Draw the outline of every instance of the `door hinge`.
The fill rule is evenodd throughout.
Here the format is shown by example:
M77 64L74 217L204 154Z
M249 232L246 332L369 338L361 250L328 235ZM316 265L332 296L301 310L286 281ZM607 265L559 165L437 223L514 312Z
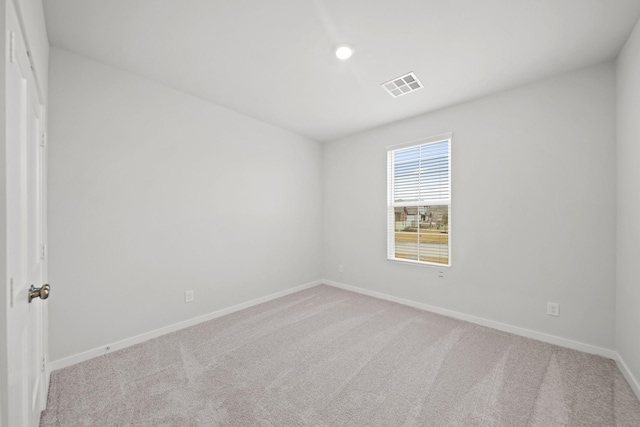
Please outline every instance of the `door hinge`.
M46 357L44 354L42 357L42 371L45 371L46 367Z
M43 244L41 248L41 258L42 260L46 259L47 254L47 250L46 245Z
M47 133L45 132L42 133L41 142L41 147L46 147L47 145Z
M10 43L9 50L9 57L10 63L14 63L16 61L15 50L15 32L11 31L9 37L9 45Z
M13 308L14 302L14 281L12 277L10 279L10 308Z

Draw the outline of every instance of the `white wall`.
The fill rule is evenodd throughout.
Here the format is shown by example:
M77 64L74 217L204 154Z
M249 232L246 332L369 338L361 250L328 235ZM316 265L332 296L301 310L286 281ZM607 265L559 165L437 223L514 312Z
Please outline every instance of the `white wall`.
M606 63L352 136L326 144L324 154L324 278L410 300L550 334L609 349L614 349L615 273L615 72L613 63ZM386 146L399 143L452 131L452 268L443 270L446 277L438 279L438 268L386 261ZM546 301L560 302L561 317L546 316ZM344 273L338 273L337 264L344 264Z
M638 386L640 379L640 225L640 57L640 24L638 24L619 56L617 64L617 246L617 292L616 343L618 352L635 378L636 384L636 392L640 393Z
M59 359L230 306L316 280L321 276L321 146L316 142L54 47L50 59L50 278L52 285L50 316L51 361ZM195 302L186 305L183 301L185 290L195 290Z

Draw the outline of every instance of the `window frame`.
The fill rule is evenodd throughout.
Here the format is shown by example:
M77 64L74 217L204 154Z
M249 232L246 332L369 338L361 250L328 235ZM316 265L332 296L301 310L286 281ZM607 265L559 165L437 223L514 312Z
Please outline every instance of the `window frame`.
M453 133L449 132L432 136L409 141L385 147L387 150L387 260L389 261L441 268L451 268L452 262L452 241L451 237L452 213L452 160L451 151ZM448 155L448 183L449 193L448 204L433 204L428 201L421 201L398 203L394 201L394 151L413 147L417 147L447 141ZM448 219L447 224L448 246L448 264L427 261L414 260L395 257L395 207L424 206L430 206L428 205L439 206L448 205Z

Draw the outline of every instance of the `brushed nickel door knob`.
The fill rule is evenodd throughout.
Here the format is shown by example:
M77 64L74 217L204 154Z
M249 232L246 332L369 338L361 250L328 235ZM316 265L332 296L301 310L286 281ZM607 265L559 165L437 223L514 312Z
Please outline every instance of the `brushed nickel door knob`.
M31 285L28 295L28 302L30 303L34 298L38 298L38 297L44 300L48 298L50 293L50 286L49 284L45 284L40 288L35 288L34 285Z

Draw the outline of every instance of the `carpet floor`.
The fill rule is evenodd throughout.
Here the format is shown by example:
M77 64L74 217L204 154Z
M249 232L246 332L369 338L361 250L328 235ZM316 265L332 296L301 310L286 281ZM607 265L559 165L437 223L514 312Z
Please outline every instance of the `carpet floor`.
M640 426L640 404L613 361L389 302L322 285L181 330L52 373L47 410L42 413L41 426L510 426Z

